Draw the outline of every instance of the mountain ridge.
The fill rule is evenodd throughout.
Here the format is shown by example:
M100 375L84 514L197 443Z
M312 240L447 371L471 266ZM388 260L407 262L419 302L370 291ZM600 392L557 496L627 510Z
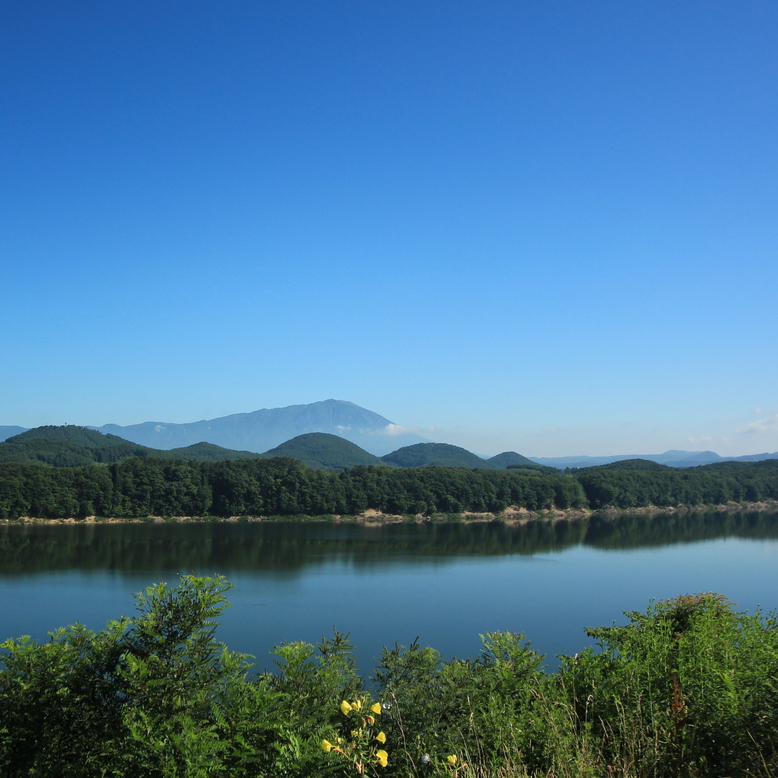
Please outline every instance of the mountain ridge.
M348 401L330 399L304 405L295 405L235 414L208 420L185 423L144 422L140 424L124 426L109 424L93 428L101 432L115 434L137 443L162 450L167 450L200 442L208 442L227 448L262 453L299 435L315 432L334 434L351 442L377 456L389 453L399 446L427 441L422 437L395 424L384 417Z
M112 434L128 442L160 451L177 451L201 444L209 444L229 451L260 455L301 435L317 432L335 435L356 445L364 451L378 457L385 457L403 448L430 441L374 412L347 401L331 399L317 402L229 415L208 420L184 423L147 422L131 425L107 424L88 428L104 434ZM559 469L573 469L599 466L632 459L643 459L676 467L690 467L721 462L751 462L778 458L778 452L745 455L737 457L723 456L711 451L669 450L661 454L642 454L598 456L525 457L512 451L496 455L503 458L502 467L531 463ZM0 427L0 442L25 432L28 428L11 425ZM483 461L496 465L495 458L478 457ZM210 456L221 456L221 452L210 450Z

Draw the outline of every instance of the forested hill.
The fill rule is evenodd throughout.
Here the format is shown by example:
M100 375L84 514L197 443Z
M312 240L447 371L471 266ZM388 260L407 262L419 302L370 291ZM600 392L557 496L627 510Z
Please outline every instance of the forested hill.
M133 457L152 457L174 459L219 460L253 458L258 456L251 452L232 451L209 443L198 443L184 448L161 451L130 442L112 434L105 434L86 428L74 425L59 426L44 426L29 430L9 438L0 444L0 462L11 462L47 465L55 467L73 467L98 463L104 464L117 462Z
M105 435L83 427L72 425L64 426L44 426L29 430L9 438L0 445L0 462L13 462L43 464L58 467L68 467L101 463L116 462L126 458L147 456L150 450L113 435Z
M778 458L755 462L725 462L684 469L655 467L655 463L645 467L617 467L613 465L574 471L572 475L583 487L590 507L596 509L611 506L622 508L634 508L647 506L718 505L732 501L749 502L778 499Z
M577 470L578 473L585 473L610 470L633 470L656 471L662 471L666 472L676 470L677 468L650 460L638 458L633 459L619 460L611 463L583 468Z
M463 448L449 444L433 443L421 443L403 447L381 458L384 463L399 467L441 466L446 467L465 467L470 468L485 467L485 460Z
M154 457L170 459L191 459L201 461L214 461L229 460L252 459L259 456L253 452L247 451L238 451L221 447L215 444L204 442L199 442L189 446L162 451L154 449L149 449Z
M454 445L437 443L421 443L403 447L381 458L384 463L399 467L413 467L430 466L479 468L495 470L501 470L519 465L533 469L545 469L528 458L514 452L504 452L489 459L484 459L463 448ZM545 468L548 472L554 469Z
M73 425L39 427L12 437L0 445L0 462L14 462L63 467L71 467L98 463L107 464L133 457L146 457L211 461L284 456L291 457L311 468L338 471L362 465L384 465L394 467L442 466L494 469L519 466L544 471L549 470L514 452L505 452L489 460L485 460L460 447L443 444L420 444L402 448L382 459L373 455L346 439L333 434L317 432L300 435L262 454L226 449L211 443L199 442L183 448L160 450L130 442L115 435Z
M490 469L505 469L511 467L524 467L540 469L545 469L549 472L556 470L556 468L546 468L536 463L527 457L512 451L508 451L497 455L485 461Z
M264 453L261 457L291 457L313 469L340 470L361 465L380 465L384 464L380 458L369 453L355 444L339 436L327 433L307 433L296 437Z
M637 458L570 472L566 476L538 465L511 451L486 461L460 447L443 444L421 444L403 448L381 460L338 436L321 433L304 434L263 455L233 451L203 442L179 450L160 451L81 427L37 427L0 443L0 516L12 518L17 514L47 517L90 514L132 516L154 513L183 515L252 513L295 514L358 513L367 508L398 513L498 511L511 504L534 510L552 507L631 508L650 506L694 505L778 499L778 460L727 462L685 469L674 468ZM266 475L277 471L294 475L290 491ZM233 486L224 486L234 477L242 484L243 497L228 496ZM343 481L323 480L328 472L340 472ZM145 484L139 496L136 477ZM186 494L199 494L193 503ZM267 464L285 462L284 467Z
M124 517L173 516L306 515L359 514L370 509L389 514L422 514L474 512L500 513L510 505L534 511L575 508L621 508L715 505L730 502L778 500L778 459L754 463L732 463L684 470L598 469L567 475L515 470L492 471L484 468L436 467L399 468L360 466L338 473L309 469L292 458L255 458L238 461L199 462L137 456L114 464L62 468L40 467L14 463L0 464L0 518L11 519L27 516L46 518L82 517L91 515Z
M61 426L47 425L25 431L7 439L5 443L23 443L33 440L57 441L88 448L100 449L113 447L126 444L133 445L139 450L145 449L115 435L100 433L85 427L74 425L65 425Z

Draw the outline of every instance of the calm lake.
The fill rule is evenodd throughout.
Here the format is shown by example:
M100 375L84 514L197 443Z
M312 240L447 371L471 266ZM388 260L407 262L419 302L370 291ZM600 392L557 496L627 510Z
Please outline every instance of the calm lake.
M134 593L161 579L173 583L182 573L223 574L235 585L217 635L233 649L255 655L259 668L272 669L272 646L295 639L316 642L334 629L351 633L361 671L369 676L383 645L409 644L416 638L448 657L477 655L481 633L506 630L523 633L553 666L555 654L573 654L589 643L583 628L622 621L624 610L644 610L650 600L704 591L721 592L747 611L778 609L778 514L700 514L532 524L526 525L439 523L371 526L312 522L242 523L38 525L0 527L0 639L26 634L45 640L47 631L78 621L98 630L109 620L134 613Z

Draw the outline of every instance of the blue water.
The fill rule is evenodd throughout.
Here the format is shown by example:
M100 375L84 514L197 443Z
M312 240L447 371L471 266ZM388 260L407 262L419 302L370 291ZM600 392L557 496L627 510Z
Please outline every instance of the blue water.
M409 644L416 638L448 657L476 655L480 648L479 633L507 630L524 633L536 649L550 656L576 653L589 643L583 628L623 621L624 610L644 610L650 600L704 591L722 592L744 610L778 609L778 530L762 516L759 531L724 528L718 538L708 524L700 539L633 541L623 535L616 544L588 530L580 541L542 537L535 551L523 528L413 525L374 528L355 525L292 524L120 526L5 528L0 541L0 637L27 635L44 640L48 630L78 621L98 630L109 620L134 613L133 593L159 580L174 582L179 573L224 574L235 585L217 636L232 649L254 655L260 668L272 668L271 648L287 640L316 642L336 629L351 633L360 669L369 676L383 645Z

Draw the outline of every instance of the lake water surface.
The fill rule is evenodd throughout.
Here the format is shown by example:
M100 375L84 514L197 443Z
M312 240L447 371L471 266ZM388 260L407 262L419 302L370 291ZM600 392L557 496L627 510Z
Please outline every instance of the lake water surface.
M235 585L217 635L233 649L255 655L260 668L272 668L271 648L287 640L316 642L336 629L351 633L361 671L370 675L383 645L410 644L415 638L441 651L444 657L477 655L480 633L505 630L524 632L534 648L550 656L576 653L589 643L583 628L623 621L624 610L644 610L650 600L704 591L723 593L743 609L778 609L778 515L761 513L641 517L525 525L441 523L370 526L313 522L241 523L37 525L0 527L0 639L26 634L45 640L47 631L78 621L99 630L107 621L135 611L132 594L161 579L173 583L181 573L223 574Z

